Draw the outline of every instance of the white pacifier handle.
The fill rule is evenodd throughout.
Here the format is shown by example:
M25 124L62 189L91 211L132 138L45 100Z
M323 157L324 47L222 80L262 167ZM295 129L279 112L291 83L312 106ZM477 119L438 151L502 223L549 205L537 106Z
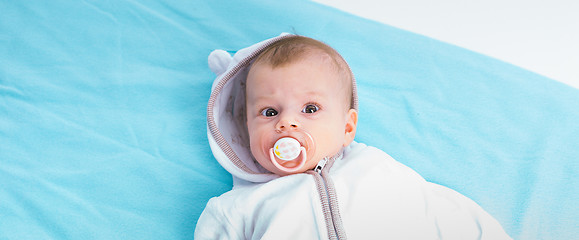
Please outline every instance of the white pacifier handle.
M274 166L283 171L288 172L293 172L298 170L304 166L307 158L306 150L296 139L289 137L285 137L278 140L275 144L273 148L270 148L270 159ZM297 166L293 167L286 167L278 163L277 159L284 161L293 161L300 157L299 162Z

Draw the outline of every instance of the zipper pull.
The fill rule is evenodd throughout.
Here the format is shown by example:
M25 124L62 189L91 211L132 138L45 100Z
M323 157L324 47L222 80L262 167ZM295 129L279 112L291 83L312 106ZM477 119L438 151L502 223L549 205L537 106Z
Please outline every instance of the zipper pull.
M327 163L329 159L330 158L326 157L324 158L318 162L318 163L314 169L315 172L320 173L321 173L323 169Z

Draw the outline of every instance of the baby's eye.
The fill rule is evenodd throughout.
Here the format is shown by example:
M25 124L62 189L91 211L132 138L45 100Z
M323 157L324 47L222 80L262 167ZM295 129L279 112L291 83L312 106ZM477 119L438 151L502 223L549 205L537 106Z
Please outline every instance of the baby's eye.
M302 110L303 113L309 113L309 114L317 112L319 109L319 107L313 104L309 104L305 106Z
M278 113L275 109L271 108L267 108L261 111L261 115L267 117L272 117L277 115Z

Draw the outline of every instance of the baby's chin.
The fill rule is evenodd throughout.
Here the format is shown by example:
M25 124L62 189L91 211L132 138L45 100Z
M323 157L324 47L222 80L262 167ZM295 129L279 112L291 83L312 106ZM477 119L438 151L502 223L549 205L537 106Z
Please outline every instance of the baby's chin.
M309 167L307 161L306 164L302 167L293 171L286 171L279 169L272 165L272 169L268 169L269 171L274 173L280 176L286 176L296 174L304 173L311 169L313 169L313 167Z
M262 167L263 167L267 170L277 175L282 176L286 176L295 174L304 173L314 168L320 160L307 159L304 165L301 167L297 169L290 171L284 171L284 170L277 167L273 164L269 158L263 158L259 160L258 161ZM285 162L278 160L278 163L283 166L287 168L291 168L296 167L299 163L296 161L287 161Z

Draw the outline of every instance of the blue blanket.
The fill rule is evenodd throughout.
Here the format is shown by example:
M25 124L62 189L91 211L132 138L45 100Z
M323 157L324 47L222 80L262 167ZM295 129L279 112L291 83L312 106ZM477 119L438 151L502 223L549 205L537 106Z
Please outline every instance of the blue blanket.
M231 176L214 160L206 139L206 105L214 76L207 66L207 55L216 48L234 51L283 32L293 32L322 40L339 50L350 63L359 83L360 117L357 141L379 147L429 180L452 188L473 199L499 220L509 234L518 239L572 239L578 235L578 211L579 90L522 69L479 54L385 25L363 19L308 1L155 1L137 0L87 1L0 1L0 30L0 239L192 239L197 219L209 198L220 195L231 188Z

